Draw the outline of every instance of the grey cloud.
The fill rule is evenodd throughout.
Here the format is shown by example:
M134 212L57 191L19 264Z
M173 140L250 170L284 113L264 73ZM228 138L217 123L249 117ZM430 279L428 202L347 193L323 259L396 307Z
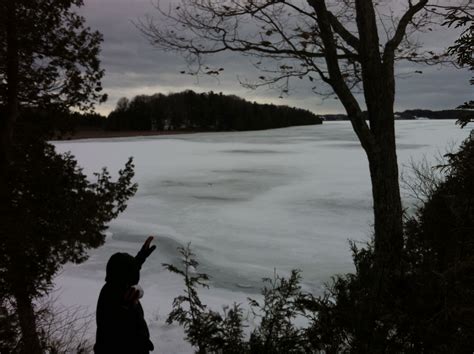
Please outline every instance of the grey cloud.
M122 96L131 97L138 94L166 93L180 91L187 88L201 92L210 90L232 94L236 94L253 101L292 105L312 110L317 113L343 112L342 104L332 98L324 100L311 92L311 84L306 80L293 80L291 95L279 100L279 92L263 88L253 91L244 88L239 84L238 79L251 79L256 77L257 71L253 68L248 59L227 53L209 59L209 63L218 66L223 66L225 70L218 80L210 78L197 78L179 73L186 68L185 61L178 55L171 53L164 53L153 48L132 23L155 11L150 0L86 0L82 11L90 26L97 29L105 35L101 54L103 66L106 70L106 75L103 81L105 91L109 94L109 101L97 108L101 112L106 113L113 109L117 100ZM423 70L423 75L413 74L409 78L397 80L397 95L396 106L397 110L416 107L438 109L454 107L472 97L472 87L468 85L469 73L465 70L457 70L452 68L422 67L404 63L398 68L398 72L413 73L417 70ZM432 49L438 49L449 46L456 37L457 33L444 30L417 35L419 39Z

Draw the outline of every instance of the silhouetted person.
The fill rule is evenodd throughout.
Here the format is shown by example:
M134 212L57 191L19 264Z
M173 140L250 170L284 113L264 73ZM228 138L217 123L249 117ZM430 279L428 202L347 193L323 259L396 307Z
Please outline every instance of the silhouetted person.
M124 353L137 354L148 353L154 349L144 317L143 309L138 299L144 294L138 284L140 276L139 272L146 259L154 250L156 246L149 246L154 237L150 236L145 242L138 254L134 257L126 253L116 253L110 257L106 267L106 282L100 293L97 306L96 319L97 323L96 342L94 349L94 353Z

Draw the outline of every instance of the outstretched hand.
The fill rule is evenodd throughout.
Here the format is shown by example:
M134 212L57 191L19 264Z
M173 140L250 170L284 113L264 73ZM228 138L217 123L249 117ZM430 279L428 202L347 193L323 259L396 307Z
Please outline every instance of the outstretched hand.
M151 243L154 238L153 236L149 236L143 245L140 251L145 253L147 258L156 248L156 245L150 246Z
M156 249L156 245L150 246L150 245L152 241L154 238L153 236L149 236L144 243L140 250L137 254L135 258L140 264L140 265L144 263L147 257Z

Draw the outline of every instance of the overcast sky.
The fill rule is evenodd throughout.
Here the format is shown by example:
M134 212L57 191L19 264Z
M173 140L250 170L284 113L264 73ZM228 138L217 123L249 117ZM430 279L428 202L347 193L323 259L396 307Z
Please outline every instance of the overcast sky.
M86 18L89 26L100 31L104 36L102 47L102 64L106 71L103 86L109 97L108 101L97 108L99 112L106 114L112 110L120 97L132 97L139 94L168 93L191 89L198 92L212 91L238 95L252 101L289 105L309 109L317 114L332 113L342 113L343 109L339 102L332 98L324 100L311 92L308 86L295 81L289 96L282 99L278 98L280 94L274 90L263 88L253 91L242 87L239 83L239 79L251 78L255 75L255 71L246 58L228 55L212 59L217 63L220 58L225 70L218 80L204 77L199 79L178 73L186 67L184 60L176 54L164 53L150 46L133 24L137 19L157 13L151 5L151 0L85 0L85 5L82 11ZM473 98L473 87L468 84L470 75L469 71L446 67L423 67L423 74L415 74L416 67L405 65L399 71L412 74L405 78L397 80L396 110L401 110L413 108L443 109L452 108L463 102ZM431 48L450 46L456 37L456 33L444 30L425 35L420 39Z

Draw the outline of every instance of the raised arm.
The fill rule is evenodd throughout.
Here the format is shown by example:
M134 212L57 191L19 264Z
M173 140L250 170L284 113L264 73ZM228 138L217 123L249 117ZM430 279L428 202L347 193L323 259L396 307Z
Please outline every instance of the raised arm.
M151 246L150 245L154 237L153 236L149 236L135 257L135 259L140 267L141 267L147 258L156 248L155 244Z

